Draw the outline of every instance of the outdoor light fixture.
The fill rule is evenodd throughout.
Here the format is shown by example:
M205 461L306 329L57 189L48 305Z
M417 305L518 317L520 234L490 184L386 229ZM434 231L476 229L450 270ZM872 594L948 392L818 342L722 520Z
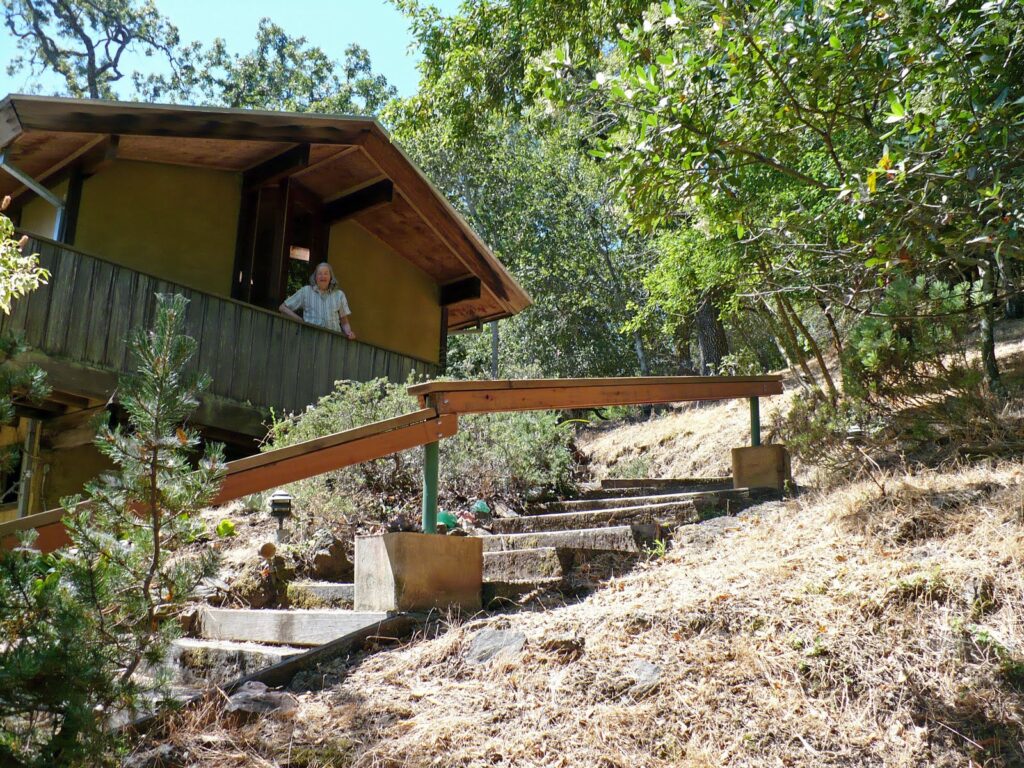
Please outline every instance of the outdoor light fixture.
M284 521L292 515L292 505L293 499L292 495L282 491L278 491L273 494L270 499L270 513L278 522L278 538L280 539L284 526Z

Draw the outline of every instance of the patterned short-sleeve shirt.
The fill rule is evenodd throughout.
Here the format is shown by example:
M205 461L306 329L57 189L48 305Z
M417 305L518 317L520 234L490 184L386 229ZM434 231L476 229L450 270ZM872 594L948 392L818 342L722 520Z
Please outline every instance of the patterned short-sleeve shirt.
M291 310L297 312L301 309L304 321L336 331L341 331L340 318L351 314L344 291L336 289L323 293L318 289L306 284L283 303Z

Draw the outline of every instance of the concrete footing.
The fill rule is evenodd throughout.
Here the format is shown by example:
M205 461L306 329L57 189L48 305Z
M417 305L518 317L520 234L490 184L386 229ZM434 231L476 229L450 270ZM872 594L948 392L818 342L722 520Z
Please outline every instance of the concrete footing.
M736 448L732 450L733 484L735 488L771 488L781 492L785 491L787 486L792 484L790 457L784 445L762 445L748 447Z
M360 611L419 611L456 606L469 610L481 609L481 591L483 579L483 555L481 538L412 533L390 533L377 536L357 537L355 541L355 610Z

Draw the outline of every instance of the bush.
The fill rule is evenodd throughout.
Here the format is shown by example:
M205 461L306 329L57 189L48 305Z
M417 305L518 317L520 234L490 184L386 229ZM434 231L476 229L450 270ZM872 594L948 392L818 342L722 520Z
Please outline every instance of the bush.
M520 505L527 496L572 490L575 466L572 429L559 425L556 412L524 412L460 416L458 434L440 442L440 481L442 504L453 505L479 497ZM363 496L362 518L389 517L399 508L412 508L420 495L422 479L422 456L419 448L337 471L292 485L299 503L314 514L337 509L344 494ZM368 382L338 381L334 390L306 412L274 423L267 451L410 412L419 406L406 392L407 385L398 385L379 379ZM367 495L377 497L377 510L364 508Z
M23 547L0 556L0 764L15 766L99 765L110 762L111 716L131 712L143 691L160 691L159 681L142 680L140 673L163 660L167 644L179 628L176 617L198 580L212 571L212 555L188 558L176 553L198 533L196 514L216 493L223 467L219 447L208 447L195 466L199 439L195 431L181 426L195 407L206 378L184 373L196 343L182 333L186 301L177 296L159 298L154 330L136 334L131 342L139 373L121 379L118 398L127 415L128 428L102 429L96 443L117 468L87 485L88 501L75 506L76 499L65 500L65 522L72 545L55 555L45 555Z
M1019 454L1022 450L1020 408L986 388L979 362L968 354L973 308L984 299L976 284L930 281L922 276L914 280L902 278L890 282L872 314L862 318L851 328L842 360L844 396L837 404L818 396L797 402L778 429L797 458L821 467L836 480L847 479L900 463L932 465L951 459Z

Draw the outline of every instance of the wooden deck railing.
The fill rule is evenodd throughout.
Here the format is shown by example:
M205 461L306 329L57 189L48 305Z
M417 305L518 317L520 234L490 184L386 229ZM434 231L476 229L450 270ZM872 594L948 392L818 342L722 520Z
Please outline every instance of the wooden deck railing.
M278 413L300 411L331 390L338 379L367 380L381 376L403 384L412 370L434 376L438 367L395 352L349 340L341 334L306 325L261 308L194 290L42 239L30 242L27 248L39 253L41 265L51 272L50 283L17 302L11 315L0 320L0 329L21 332L28 344L48 358L110 373L126 372L131 366L126 338L135 328L148 328L153 319L157 293L180 293L189 299L185 332L198 341L198 351L191 365L211 374L210 394L239 403L274 409Z

